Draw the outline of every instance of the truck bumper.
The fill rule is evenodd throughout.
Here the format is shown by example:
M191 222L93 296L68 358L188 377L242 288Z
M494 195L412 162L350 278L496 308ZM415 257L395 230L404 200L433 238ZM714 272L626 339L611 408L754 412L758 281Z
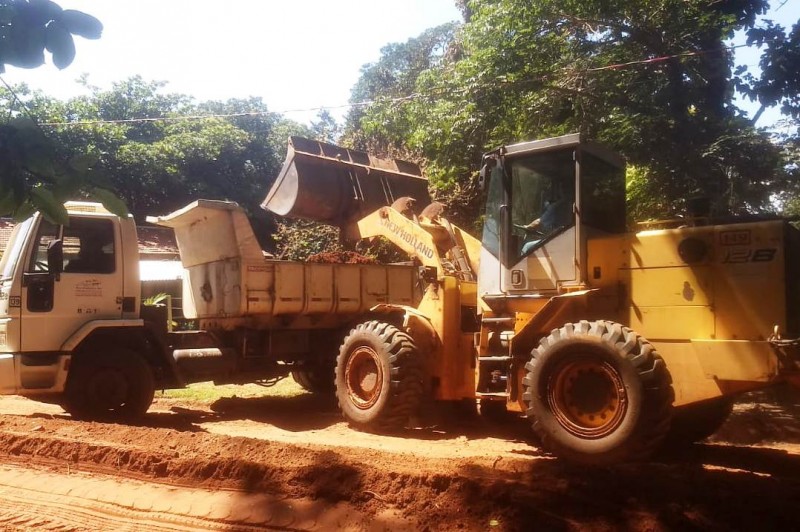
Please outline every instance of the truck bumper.
M15 362L15 356L11 353L0 353L0 394L5 395L17 393Z
M59 393L64 391L71 356L63 353L0 353L0 394L5 395L15 394L29 396Z

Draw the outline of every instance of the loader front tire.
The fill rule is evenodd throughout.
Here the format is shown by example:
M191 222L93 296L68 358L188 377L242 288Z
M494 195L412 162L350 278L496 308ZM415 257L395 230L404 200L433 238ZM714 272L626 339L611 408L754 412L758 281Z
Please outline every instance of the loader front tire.
M66 387L66 400L63 406L75 419L107 421L133 421L143 416L152 404L155 388L153 372L145 360L135 352L125 349L114 349L106 352L102 355L90 354L76 357L72 364Z
M352 426L365 430L383 431L401 429L418 409L423 395L423 375L421 359L415 343L411 336L390 324L378 321L368 321L353 328L343 342L336 363L336 393L339 407L343 415Z
M574 462L593 465L604 465L645 459L655 451L665 436L670 426L674 396L670 376L663 361L651 344L632 330L617 323L603 321L567 323L543 338L526 366L523 399L526 405L526 413L545 448L559 456Z

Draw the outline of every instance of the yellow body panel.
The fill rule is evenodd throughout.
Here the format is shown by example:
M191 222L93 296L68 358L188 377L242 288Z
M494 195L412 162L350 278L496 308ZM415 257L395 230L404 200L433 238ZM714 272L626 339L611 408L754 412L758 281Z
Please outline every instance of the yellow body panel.
M720 226L707 226L649 231L588 241L587 279L591 287L599 289L602 305L592 304L593 309L605 308L597 317L618 320L654 343L671 373L678 405L715 397L730 389L740 390L761 385L776 378L778 374L777 357L767 341L776 325L783 331L786 326L785 247L783 222L774 221ZM682 257L680 250L687 240L699 251L695 256ZM616 312L610 311L615 298L618 303Z
M651 340L668 339L766 340L776 325L785 330L786 303L785 298L785 264L782 222L761 222L746 224L686 228L644 232L619 238L622 259L619 263L619 277L630 309L627 313L639 332ZM688 240L702 242L707 249L700 259L687 264L679 255L680 244ZM655 307L671 307L667 313L673 332L661 320L648 316L646 309ZM713 329L708 326L709 312L713 317ZM689 310L688 307L703 307L706 311ZM599 250L606 251L610 243L606 242ZM590 242L590 263L593 258L593 246ZM664 312L655 312L660 319ZM693 322L702 319L702 325Z

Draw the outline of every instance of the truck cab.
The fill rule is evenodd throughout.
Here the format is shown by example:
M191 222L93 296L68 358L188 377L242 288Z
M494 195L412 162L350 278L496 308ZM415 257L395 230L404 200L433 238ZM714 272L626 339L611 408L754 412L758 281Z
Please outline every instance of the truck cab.
M0 392L27 395L44 395L63 391L72 351L95 330L123 324L128 320L134 320L128 325L139 324L139 303L138 253L135 226L132 218L120 219L96 203L70 202L65 205L70 216L67 224L54 223L38 213L15 227L0 264Z

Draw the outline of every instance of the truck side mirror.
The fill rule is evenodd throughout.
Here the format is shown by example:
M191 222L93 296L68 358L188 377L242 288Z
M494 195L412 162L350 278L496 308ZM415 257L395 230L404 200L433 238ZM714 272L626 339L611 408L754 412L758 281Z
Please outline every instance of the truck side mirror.
M47 249L47 255L48 271L57 278L59 277L63 270L63 242L61 239L57 239L50 242Z

